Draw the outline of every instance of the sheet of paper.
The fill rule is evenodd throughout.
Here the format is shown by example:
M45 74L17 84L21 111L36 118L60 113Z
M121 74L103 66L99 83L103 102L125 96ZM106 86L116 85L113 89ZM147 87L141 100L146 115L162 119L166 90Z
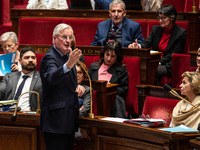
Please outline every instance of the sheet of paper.
M107 117L99 119L101 120L110 121L123 123L124 120L128 120L127 119L121 118L110 117Z

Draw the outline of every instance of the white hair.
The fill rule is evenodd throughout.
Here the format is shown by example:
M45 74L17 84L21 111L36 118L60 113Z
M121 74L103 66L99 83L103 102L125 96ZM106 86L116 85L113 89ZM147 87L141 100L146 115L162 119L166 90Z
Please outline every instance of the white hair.
M53 33L53 37L56 36L60 35L61 32L67 28L70 28L72 30L72 34L73 34L73 30L71 26L67 24L63 23L62 23L60 24L59 24L54 28ZM53 45L54 43L54 37L53 39Z
M17 36L15 32L5 32L5 33L1 35L1 45L3 41L4 42L8 40L10 40L14 43L16 44L18 41L18 40Z

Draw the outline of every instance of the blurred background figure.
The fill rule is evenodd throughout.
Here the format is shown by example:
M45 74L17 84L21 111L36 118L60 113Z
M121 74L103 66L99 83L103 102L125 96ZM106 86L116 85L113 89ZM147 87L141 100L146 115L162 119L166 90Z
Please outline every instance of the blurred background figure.
M88 72L92 80L104 80L109 82L107 83L112 83L117 84L119 85L117 89L118 93L114 104L112 107L111 112L111 116L114 117L126 118L125 98L126 98L128 90L128 83L129 79L128 74L126 67L122 62L123 58L122 52L121 45L119 42L111 41L113 42L109 42L105 45L104 49L100 55L100 57L99 61L91 64L88 70Z
M29 0L28 2L27 9L68 9L68 5L66 0Z
M15 62L16 63L12 64L11 69L12 72L19 71L21 71L21 66L19 62L20 54L20 52L18 50L19 45L17 35L13 32L5 32L5 33L1 35L1 46L4 52L4 54L12 53L16 52L16 57Z
M182 124L194 129L197 129L198 125L200 121L200 111L192 106L192 105L188 103L183 100L179 101L173 110L171 123L170 125L171 127L175 127L180 125ZM182 75L182 84L180 85L180 89L181 95L184 95L188 101L197 107L199 107L200 105L200 74L195 72L184 72Z
M163 0L141 0L142 9L145 11L156 11L161 7Z
M87 117L90 111L90 87L83 84L83 80L87 78L87 76L84 70L84 68L87 72L87 68L86 66L83 62L79 61L80 62L76 63L77 77L78 84L83 86L85 89L85 90L84 94L80 97L79 98L79 116L83 116Z

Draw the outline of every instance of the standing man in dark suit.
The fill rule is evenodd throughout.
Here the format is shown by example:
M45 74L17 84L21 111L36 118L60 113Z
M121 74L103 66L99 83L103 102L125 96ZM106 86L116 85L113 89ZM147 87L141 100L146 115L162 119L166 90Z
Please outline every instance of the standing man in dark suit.
M19 72L7 73L2 80L0 84L0 100L4 99L7 100L15 99L17 91L19 86L23 80L23 76L28 76L22 89L22 93L30 91L35 91L39 93L39 94L41 98L42 90L42 85L39 72L37 71L36 70L37 61L36 57L35 50L30 47L26 47L21 50L19 62L22 68L23 69ZM20 107L22 111L36 111L38 105L37 100L37 94L33 94L29 93L31 94L25 94L20 98L18 106Z
M91 44L91 46L104 46L105 44L105 42L114 40L121 43L122 45L122 47L126 47L137 39L137 40L139 43L143 42L144 38L143 38L140 24L134 21L127 18L126 16L125 3L121 0L114 0L110 3L109 8L109 13L110 19L103 21L98 24L97 30L95 36L95 38Z
M73 31L72 27L66 24L62 23L54 27L53 36L53 45L45 55L41 61L40 66L40 73L42 82L43 90L43 102L41 105L41 127L43 134L47 150L72 150L73 148L76 118L79 112L78 101L78 96L82 96L85 90L82 86L77 84L77 74L75 64L78 61L82 54L81 50L77 48L72 51L71 47L71 43L73 40Z

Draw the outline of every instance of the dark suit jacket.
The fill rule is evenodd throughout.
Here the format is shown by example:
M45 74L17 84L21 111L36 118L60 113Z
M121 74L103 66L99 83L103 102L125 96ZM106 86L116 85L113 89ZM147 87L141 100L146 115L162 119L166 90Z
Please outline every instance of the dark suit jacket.
M80 99L84 102L83 103L84 108L80 111L79 112L79 116L83 116L87 117L89 113L90 109L90 100L91 102L90 93L90 87L85 85L81 85L85 88L85 90L84 94L80 97L78 98Z
M95 9L100 9L109 10L109 6L112 1L113 0L94 0L95 2Z
M0 99L11 100L14 98L15 92L17 87L18 81L21 75L21 72L15 72L11 73L7 73L2 80L0 84ZM32 80L31 85L29 91L35 91L39 93L41 99L42 95L42 85L39 72L37 71L35 71ZM38 109L37 95L32 93L31 95L30 93L30 98L29 103L30 101L30 107L31 111L36 111L37 107Z
M175 24L172 30L172 32L167 46L163 56L162 56L161 60L161 64L166 66L169 72L171 73L171 55L174 53L184 53L185 45L187 37L187 33L185 29L182 28ZM144 48L151 48L152 46L152 50L158 50L158 46L162 36L163 30L164 29L159 26L161 25L157 25L153 26L150 34L147 38L142 44L141 42L141 47Z
M78 114L78 96L76 92L75 92L77 85L77 77L75 65L69 72L65 73L64 73L63 69L63 65L65 64L67 60L62 57L55 49L53 46L52 46L42 59L40 65L40 74L42 82L43 90L43 102L41 106L41 128L43 132L57 133L64 134L72 134L75 128L75 121Z
M137 39L139 44L140 43L143 42L144 38L143 38L140 24L136 22L125 17L124 18L122 24L122 47L129 47L127 46L136 40L134 39ZM98 24L97 31L96 30L95 38L91 44L91 46L103 46L104 42L106 39L110 28L112 23L112 20L110 19L103 21Z

